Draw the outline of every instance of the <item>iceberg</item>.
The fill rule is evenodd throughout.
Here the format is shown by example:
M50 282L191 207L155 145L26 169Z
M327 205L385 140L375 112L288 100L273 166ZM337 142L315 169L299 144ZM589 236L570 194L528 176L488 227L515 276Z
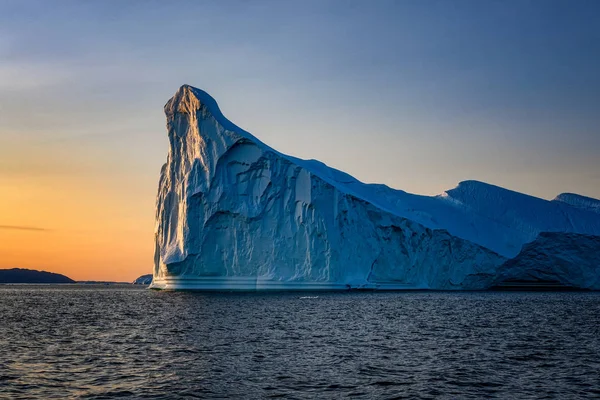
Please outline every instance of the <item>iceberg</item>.
M147 274L139 277L132 282L132 284L137 285L149 285L152 283L153 275L151 274Z
M466 181L438 196L415 195L380 184L366 184L343 172L315 160L302 160L276 151L225 118L214 99L203 91L184 84L165 105L169 143L167 162L161 170L156 207L155 251L152 287L160 289L237 290L402 289L477 290L496 285L500 276L510 280L506 262L518 256L525 244L532 242L544 231L590 235L600 235L599 200L564 193L551 202L477 181Z
M600 236L585 235L572 233L550 232L543 232L532 242L525 245L517 257L507 261L504 265L500 267L496 276L496 282L501 283L516 282L533 286L537 283L553 283L566 287L600 290Z

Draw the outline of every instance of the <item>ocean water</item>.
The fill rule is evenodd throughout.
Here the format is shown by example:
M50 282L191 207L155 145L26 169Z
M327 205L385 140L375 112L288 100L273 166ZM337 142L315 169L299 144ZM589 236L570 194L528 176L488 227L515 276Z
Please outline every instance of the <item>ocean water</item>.
M243 399L276 398L302 399L345 398L504 398L537 399L600 398L600 293L570 292L443 292L212 294L152 291L134 287L58 286L0 286L0 398L238 398Z

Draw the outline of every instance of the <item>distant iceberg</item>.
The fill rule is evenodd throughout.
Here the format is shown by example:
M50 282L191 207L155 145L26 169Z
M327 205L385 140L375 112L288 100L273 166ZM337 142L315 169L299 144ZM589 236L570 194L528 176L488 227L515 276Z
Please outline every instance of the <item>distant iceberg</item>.
M414 195L379 184L365 184L347 174L315 160L301 160L276 151L225 118L212 97L198 89L184 84L165 106L170 147L167 162L162 168L156 207L156 250L152 287L163 289L233 290L402 289L479 290L498 284L498 279L511 280L510 270L521 276L523 267L507 267L509 260L523 257L524 245L535 241L544 231L587 235L582 258L598 255L589 249L599 242L586 240L600 235L600 201L573 194L562 194L551 202L477 181L466 181L438 196ZM545 278L585 288L600 289L598 274L600 259L591 259L582 265L570 267L549 262L545 267ZM566 236L569 255L579 250L577 236ZM541 237L545 247L555 238L551 235ZM579 274L577 279L565 278L572 273ZM564 246L565 236L556 239Z
M152 283L153 275L151 274L147 274L139 277L132 282L132 284L143 285L149 285Z

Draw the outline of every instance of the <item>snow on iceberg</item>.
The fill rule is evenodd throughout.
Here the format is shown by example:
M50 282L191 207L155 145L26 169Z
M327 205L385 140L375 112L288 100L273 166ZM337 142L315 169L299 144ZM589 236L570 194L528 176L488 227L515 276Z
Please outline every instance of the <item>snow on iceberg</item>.
M571 193L562 193L555 198L552 202L560 202L585 210L594 212L600 214L600 201L592 198Z
M212 97L198 89L184 84L165 106L170 147L167 162L162 168L156 207L156 245L153 287L170 289L239 290L272 289L484 289L494 284L500 266L519 253L523 244L533 241L541 232L550 231L600 235L600 215L566 201L547 201L476 181L463 182L453 189L435 197L414 195L379 184L365 184L316 160L303 160L279 153L225 118Z

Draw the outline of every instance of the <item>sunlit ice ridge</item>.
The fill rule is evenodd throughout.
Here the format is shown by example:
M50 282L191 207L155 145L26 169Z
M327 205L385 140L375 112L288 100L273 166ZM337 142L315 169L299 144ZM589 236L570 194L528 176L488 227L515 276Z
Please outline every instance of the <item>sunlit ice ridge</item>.
M184 84L165 105L169 143L167 162L161 170L156 207L155 254L153 289L233 290L406 289L472 290L484 289L509 281L553 282L577 288L600 289L600 201L574 194L561 194L549 201L477 181L465 181L437 196L415 195L380 184L367 184L315 160L303 160L280 153L225 118L214 99L204 91ZM541 260L532 267L531 257Z

